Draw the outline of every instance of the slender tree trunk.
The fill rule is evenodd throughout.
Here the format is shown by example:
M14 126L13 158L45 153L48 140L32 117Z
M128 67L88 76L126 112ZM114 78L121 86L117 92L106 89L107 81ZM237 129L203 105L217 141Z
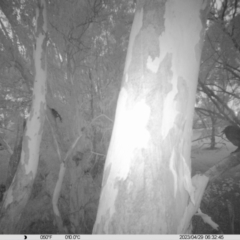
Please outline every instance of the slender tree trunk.
M27 121L27 129L23 140L21 157L16 174L6 194L1 211L0 228L2 233L19 233L19 230L17 226L24 208L28 202L33 184L36 174L38 165L40 144L42 137L43 128L45 117L45 109L46 103L45 99L46 91L46 74L47 76L46 49L47 40L46 35L47 26L46 19L46 5L44 0L39 0L37 11L36 34L36 47L34 55L35 67L35 77L33 93L33 100L30 115Z
M14 177L21 157L22 145L22 143L24 131L24 120L22 116L21 117L19 112L18 121L18 125L17 134L16 138L13 152L9 160L8 168L7 173L6 185L6 189L8 189Z
M211 136L211 142L210 149L215 149L216 143L215 138L216 124L216 118L215 120L214 116L211 116L212 127Z
M139 0L131 32L124 72L122 87L119 95L113 132L105 165L101 194L96 221L94 226L93 233L143 234L152 233L183 233L188 232L191 218L200 202L196 202L191 179L191 162L190 158L191 142L191 134L194 104L205 25L208 6L208 1L198 0L164 0Z

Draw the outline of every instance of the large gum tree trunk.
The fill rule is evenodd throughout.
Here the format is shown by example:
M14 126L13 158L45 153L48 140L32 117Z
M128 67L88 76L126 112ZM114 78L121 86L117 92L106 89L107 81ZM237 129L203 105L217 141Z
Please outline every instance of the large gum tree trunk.
M208 1L198 0L139 0L138 2L130 37L122 85L118 101L114 126L105 166L100 199L96 221L94 226L93 233L143 234L152 233L184 233L189 231L191 216L195 210L190 212L190 205L197 207L195 192L191 179L191 163L190 156L192 123L196 89L208 7Z
M47 42L46 33L47 29L46 14L46 5L44 0L39 0L38 3L36 22L36 47L34 52L35 70L35 75L32 105L30 115L27 121L25 137L24 135L23 139L21 157L16 174L6 194L1 210L0 228L2 233L8 234L19 233L17 225L23 211L28 201L36 174L38 165L40 144L42 137L43 128L45 117L45 110L46 102L45 98L46 92L46 74L47 76L46 47Z

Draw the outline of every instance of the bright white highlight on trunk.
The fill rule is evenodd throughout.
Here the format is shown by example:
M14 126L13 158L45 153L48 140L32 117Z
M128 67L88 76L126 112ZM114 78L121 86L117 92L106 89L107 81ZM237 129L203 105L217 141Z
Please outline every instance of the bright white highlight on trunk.
M118 105L116 115L116 121L115 125L119 127L113 130L112 141L116 143L121 149L120 153L116 157L116 161L113 163L120 166L115 168L115 176L119 176L119 178L124 179L128 176L129 165L131 162L132 154L135 149L146 148L150 137L147 127L150 115L150 110L149 106L145 102L145 100L141 100L137 102L132 104L132 101L129 96L126 90L123 88L120 93L122 103Z

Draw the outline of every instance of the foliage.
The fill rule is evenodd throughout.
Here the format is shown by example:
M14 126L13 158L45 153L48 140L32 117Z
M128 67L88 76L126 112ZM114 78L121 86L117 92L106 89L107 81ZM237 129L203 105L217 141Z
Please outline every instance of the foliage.
M214 3L212 8L207 26L207 32L202 55L201 67L199 77L199 82L196 107L198 115L205 125L212 126L224 126L227 124L234 124L239 125L239 120L237 116L239 111L239 84L240 76L239 72L240 50L239 41L240 34L239 17L240 19L239 10L240 6L238 1L232 0L222 0Z

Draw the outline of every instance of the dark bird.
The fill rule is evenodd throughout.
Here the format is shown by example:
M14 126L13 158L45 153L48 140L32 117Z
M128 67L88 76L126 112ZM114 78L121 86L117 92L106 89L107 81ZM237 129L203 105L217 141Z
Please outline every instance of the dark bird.
M58 117L61 122L62 122L62 117L60 115L55 109L51 108L50 109L51 111L53 116L56 120Z
M49 109L51 113L55 120L57 120L58 117L61 123L62 122L62 118L58 112L53 108L50 108L47 104L47 106Z
M228 126L221 132L223 132L228 140L234 145L238 147L234 152L231 153L235 153L239 151L240 151L240 128L236 126Z

